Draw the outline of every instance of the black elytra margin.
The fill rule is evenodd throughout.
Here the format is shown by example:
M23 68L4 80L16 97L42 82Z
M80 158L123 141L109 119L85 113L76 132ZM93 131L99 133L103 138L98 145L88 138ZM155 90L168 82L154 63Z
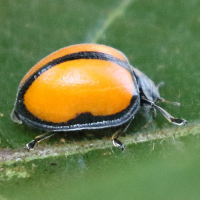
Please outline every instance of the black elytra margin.
M123 67L128 70L131 74L133 79L133 83L137 91L138 89L138 85L136 81L135 75L128 62L124 61L105 53L88 51L86 52L80 52L66 55L62 57L56 59L48 63L39 69L27 79L19 89L16 100L14 114L18 118L23 122L29 125L45 131L69 131L87 129L97 129L109 127L113 127L121 125L132 119L139 108L140 104L140 98L139 94L132 97L130 104L127 108L120 112L112 115L102 116L95 116L90 113L80 113L77 117L66 122L58 123L48 122L40 119L36 117L27 110L23 102L24 100L24 95L27 90L37 77L52 67L67 61L82 59L96 59L110 61L119 65Z

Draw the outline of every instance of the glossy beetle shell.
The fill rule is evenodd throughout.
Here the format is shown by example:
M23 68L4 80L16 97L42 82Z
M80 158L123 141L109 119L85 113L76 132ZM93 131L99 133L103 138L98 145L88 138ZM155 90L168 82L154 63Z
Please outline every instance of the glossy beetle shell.
M67 47L59 50L51 54L42 60L29 70L20 83L13 112L11 118L18 123L22 122L43 130L58 131L66 131L112 127L121 125L133 118L140 105L140 98L138 85L133 70L124 54L117 50L107 46L95 44L81 44Z

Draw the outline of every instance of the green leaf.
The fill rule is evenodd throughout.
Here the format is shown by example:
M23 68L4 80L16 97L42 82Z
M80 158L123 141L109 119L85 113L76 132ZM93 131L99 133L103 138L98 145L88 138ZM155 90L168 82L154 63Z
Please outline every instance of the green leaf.
M196 0L179 0L175 1L155 0L150 1L140 0L108 0L94 1L85 0L31 1L19 0L17 1L0 1L0 8L0 99L0 199L123 199L199 199L199 174L200 161L199 157L200 143L199 139L200 127L199 123L200 111L200 76L199 63L200 41L200 2ZM189 124L181 128L170 124L158 113L153 122L147 128L143 128L147 122L143 114L138 113L129 128L126 137L120 138L126 146L124 153L113 146L109 138L117 129L60 134L39 144L34 151L28 152L23 149L26 144L42 132L24 125L18 125L10 120L18 84L27 71L38 61L53 51L66 46L85 42L109 45L125 53L129 59L130 63L142 71L157 84L161 82L165 83L164 87L160 88L161 95L167 100L180 102L182 106L174 106L170 104L161 104L165 109L174 116L188 120Z

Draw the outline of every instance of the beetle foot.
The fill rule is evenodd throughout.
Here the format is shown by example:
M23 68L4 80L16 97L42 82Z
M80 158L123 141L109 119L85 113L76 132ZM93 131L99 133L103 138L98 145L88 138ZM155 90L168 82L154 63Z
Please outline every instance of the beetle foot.
M35 140L30 141L32 142L27 143L25 148L28 150L29 153L29 150L33 150L35 145L36 145L37 141Z
M174 124L179 125L186 125L188 123L187 120L183 119L173 118L171 118L171 122Z
M120 148L123 152L124 149L124 146L121 141L117 140L118 139L113 139L113 145Z

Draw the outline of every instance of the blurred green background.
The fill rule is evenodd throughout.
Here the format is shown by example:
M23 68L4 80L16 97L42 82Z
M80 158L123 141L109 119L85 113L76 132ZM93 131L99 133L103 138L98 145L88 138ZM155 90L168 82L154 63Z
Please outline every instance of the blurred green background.
M199 156L200 146L200 128L199 124L200 108L200 56L200 0L154 0L150 1L142 0L100 0L73 0L41 1L37 0L31 1L19 0L17 1L0 1L0 8L0 161L0 200L15 199L115 199L199 199L200 193L200 160ZM70 45L85 42L90 42L108 45L118 49L125 53L129 59L130 63L141 70L157 84L162 81L166 84L160 88L161 96L168 100L180 102L181 106L176 107L169 104L160 104L175 117L188 119L188 126L178 128L168 123L159 113L154 121L146 129L142 128L147 122L142 114L138 113L127 132L127 137L122 138L127 148L122 152L113 146L108 138L115 130L88 131L70 134L60 134L38 145L35 151L28 153L23 149L25 144L42 133L25 125L19 125L12 122L9 116L12 109L18 84L26 72L37 62L50 53L60 48Z

